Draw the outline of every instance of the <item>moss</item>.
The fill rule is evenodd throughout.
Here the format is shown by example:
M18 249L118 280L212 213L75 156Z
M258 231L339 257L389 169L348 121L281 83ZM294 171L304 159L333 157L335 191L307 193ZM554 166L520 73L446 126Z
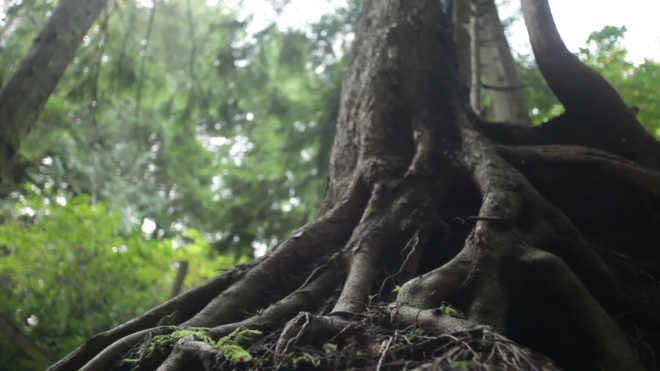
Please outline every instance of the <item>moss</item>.
M246 362L252 359L252 357L248 351L243 348L253 342L255 338L262 335L262 331L240 328L217 341L217 343L208 343L218 350L218 356L224 358L233 364L233 363Z
M174 326L180 323L181 312L179 309L175 309L172 313L164 315L158 322L158 326Z
M300 365L308 363L314 365L312 366L317 367L320 365L321 359L317 357L312 356L308 354L303 353L303 354L297 357L292 357L291 362L292 360L292 367L295 371Z
M411 341L415 340L418 337L424 334L424 331L420 328L413 328L410 332L405 335L408 340Z
M329 261L330 262L331 262L335 261L339 259L340 255L338 252L336 252L330 256Z
M440 308L444 313L452 317L462 319L466 319L466 317L463 312L447 303L443 302Z
M212 345L216 343L212 339L208 334L208 330L204 328L189 328L185 329L179 330L173 332L169 336L176 340L180 339L189 335L196 335L204 342Z
M230 334L218 340L217 344L220 345L232 344L241 345L248 345L256 339L257 337L262 335L262 332L258 330L254 330L243 328L239 328Z
M451 363L451 367L454 368L462 370L469 370L471 362L469 361L455 361Z
M245 362L250 361L252 357L249 352L237 345L228 344L226 345L218 346L214 347L218 350L218 356L224 358L233 364L241 362Z
M240 328L228 335L220 339L216 342L209 334L208 329L204 328L190 328L182 329L174 327L164 327L154 331L159 334L148 338L143 345L137 346L120 362L123 370L126 366L132 368L145 366L145 360L156 359L161 359L166 355L170 353L177 341L190 335L195 335L195 337L214 348L218 351L218 358L224 358L232 364L246 362L253 358L245 348L252 344L254 340L262 334L262 331Z

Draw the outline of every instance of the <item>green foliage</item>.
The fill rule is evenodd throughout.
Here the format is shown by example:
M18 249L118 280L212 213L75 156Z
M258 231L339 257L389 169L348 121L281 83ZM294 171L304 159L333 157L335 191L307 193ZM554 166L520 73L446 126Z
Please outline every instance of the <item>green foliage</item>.
M199 340L218 350L218 356L223 358L232 364L246 362L252 359L252 357L245 347L249 346L255 339L262 335L260 331L243 328L239 328L230 334L220 339L216 343L208 334L208 330L203 328L190 328L182 330L176 330L168 334L156 335L146 340L146 344L132 349L124 361L125 363L137 365L141 359L149 358L154 354L168 354L172 349L177 341L185 337L192 335ZM164 329L160 329L165 332L172 330Z
M464 313L458 309L447 303L443 303L439 309L446 314L452 317L461 319L465 319L466 317Z
M604 76L617 90L627 104L640 107L640 111L637 116L639 120L651 133L660 139L660 107L657 103L660 99L660 92L657 88L660 84L660 62L649 60L637 65L627 60L627 52L621 44L626 32L626 27L620 27L606 26L600 31L592 33L587 41L587 46L580 49L578 56L581 60ZM545 83L540 73L529 57L523 57L519 61L521 79L526 85L526 94L530 108L530 113L534 123L539 124L561 113L563 109Z
M215 270L230 267L235 263L232 258L217 256L204 256L209 246L189 229L190 243L173 250L172 241L147 238L139 228L128 229L123 226L118 212L109 211L105 205L91 203L88 195L67 198L66 193L56 194L49 188L41 190L32 185L28 185L24 196L20 196L0 229L0 245L2 249L0 260L0 311L23 328L27 335L54 356L61 357L98 332L109 329L140 314L168 298L175 273L173 266L177 261L188 260L193 268L186 281L188 287L199 284L216 274Z
M289 232L313 217L325 184L327 163L333 139L343 65L341 58L349 47L348 39L359 11L359 1L351 0L346 7L326 16L308 32L282 31L273 25L248 36L245 22L223 4L208 5L203 2L155 2L155 8L144 7L135 1L112 1L88 34L73 63L51 97L38 124L21 149L25 167L17 177L15 187L28 180L38 185L51 184L55 189L78 194L87 194L121 213L125 225L147 217L156 223L154 237L184 238L187 228L194 228L220 251L232 251L238 256L252 253L255 246L262 250L273 246ZM2 77L17 63L45 18L48 7L25 6L33 22L22 21L3 49L0 71Z
M240 328L230 334L222 338L215 344L215 348L218 349L219 355L225 358L231 363L246 362L253 358L244 348L244 347L248 346L257 338L263 334L260 331Z
M314 367L319 367L321 363L321 358L305 353L300 354L302 355L296 356L292 355L291 360L293 369L296 370L307 365L310 365Z
M638 106L640 110L637 116L640 122L653 134L660 138L660 107L658 103L660 99L660 62L648 60L637 66L627 60L627 51L622 47L621 42L625 35L626 27L607 26L598 32L593 32L589 37L586 48L581 48L579 56L584 62L600 72L617 90L628 105Z

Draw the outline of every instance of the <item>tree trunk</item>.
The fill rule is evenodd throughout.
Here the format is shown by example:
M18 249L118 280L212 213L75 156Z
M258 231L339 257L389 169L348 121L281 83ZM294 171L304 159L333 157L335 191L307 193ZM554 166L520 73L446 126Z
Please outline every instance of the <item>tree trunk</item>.
M473 110L481 117L486 117L486 110L482 103L481 92L482 83L481 81L482 73L481 54L480 56L481 46L481 42L479 20L480 16L479 12L480 8L480 0L469 0L470 8L469 33L470 37L470 104Z
M660 349L660 322L658 317L660 244L657 235L660 188L660 146L639 124L604 79L572 58L558 35L545 0L523 0L526 21L539 66L567 113L539 127L486 123L473 114L457 78L450 8L444 0L366 0L344 77L336 136L330 162L328 188L318 219L298 229L269 254L219 276L114 329L97 335L49 369L53 370L152 369L166 370L255 368L388 369L417 368L629 370L655 369L653 349ZM161 320L176 314L178 327L162 326ZM573 83L581 84L574 95L570 88Z
M107 0L60 0L59 4L38 35L18 67L0 89L0 184L6 176L18 154L21 139L28 133L36 121L51 94L68 66L74 58L77 48L90 27L106 4Z
M471 83L471 53L470 20L471 11L470 9L470 1L455 1L453 4L453 16L454 34L458 66L458 81L466 87L470 87Z
M523 87L518 75L513 57L496 7L495 0L481 0L479 13L481 22L480 37L481 41L480 58L485 84L483 85L488 91L492 106L494 121L515 123L523 125L531 125L528 109Z

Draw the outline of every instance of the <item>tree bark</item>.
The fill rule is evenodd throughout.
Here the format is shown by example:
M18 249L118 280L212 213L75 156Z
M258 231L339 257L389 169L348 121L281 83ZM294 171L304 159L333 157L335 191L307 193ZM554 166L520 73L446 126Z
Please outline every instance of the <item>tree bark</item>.
M22 138L28 134L67 67L73 60L78 46L87 32L106 4L107 0L61 0L59 4L40 32L17 68L0 89L0 182L5 178L13 163L17 158Z
M470 37L470 104L473 110L481 117L486 117L486 110L482 102L481 90L482 86L481 40L480 29L480 0L469 0L470 8L469 33Z
M174 283L173 282L170 298L173 298L180 294L188 269L189 262L184 260L185 261L179 261L178 264L177 272Z
M526 21L539 67L567 113L539 127L485 122L471 110L457 75L449 1L366 0L345 72L335 139L330 161L328 187L319 218L297 230L263 258L215 279L214 283L186 293L128 323L97 336L50 368L54 370L144 369L293 369L301 366L328 369L370 368L381 369L421 368L633 370L656 369L654 349L660 349L660 284L660 243L657 238L660 180L658 142L644 131L605 80L570 56L556 30L546 1L523 0ZM175 308L182 309L176 327L155 324ZM574 80L586 85L579 96L569 90ZM597 118L606 129L595 130ZM585 90L599 87L589 98Z
M471 72L471 40L469 28L470 26L470 16L471 12L470 7L470 2L466 1L455 1L453 5L453 13L454 35L456 46L458 69L458 80L466 87L470 87L471 83L470 70Z
M480 5L480 36L481 42L480 57L485 85L491 102L494 121L515 123L522 125L531 125L527 103L524 93L524 88L518 75L513 57L496 7L495 0L481 0Z

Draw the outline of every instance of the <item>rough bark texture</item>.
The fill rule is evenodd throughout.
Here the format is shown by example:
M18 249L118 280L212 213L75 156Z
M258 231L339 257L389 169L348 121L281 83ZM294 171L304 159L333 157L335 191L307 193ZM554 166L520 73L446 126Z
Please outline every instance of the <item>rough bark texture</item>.
M326 196L318 219L292 233L282 244L262 258L177 297L131 322L99 335L50 368L56 370L138 369L142 370L346 368L391 369L521 369L638 370L658 368L653 350L660 349L660 284L660 244L657 240L660 144L644 130L606 81L572 57L557 34L546 0L523 0L526 21L537 61L551 88L565 106L567 113L539 127L485 122L472 112L457 77L449 2L434 0L367 0L347 63ZM179 309L175 328L158 321ZM578 82L579 95L570 90Z
M59 4L38 35L20 64L0 89L0 184L8 174L18 154L21 139L29 132L66 69L73 59L81 41L106 4L108 0L60 0Z
M480 7L480 58L484 81L483 87L487 89L492 107L493 117L495 121L515 123L523 125L531 125L527 103L524 93L523 86L518 75L513 57L496 7L495 0L480 0Z

